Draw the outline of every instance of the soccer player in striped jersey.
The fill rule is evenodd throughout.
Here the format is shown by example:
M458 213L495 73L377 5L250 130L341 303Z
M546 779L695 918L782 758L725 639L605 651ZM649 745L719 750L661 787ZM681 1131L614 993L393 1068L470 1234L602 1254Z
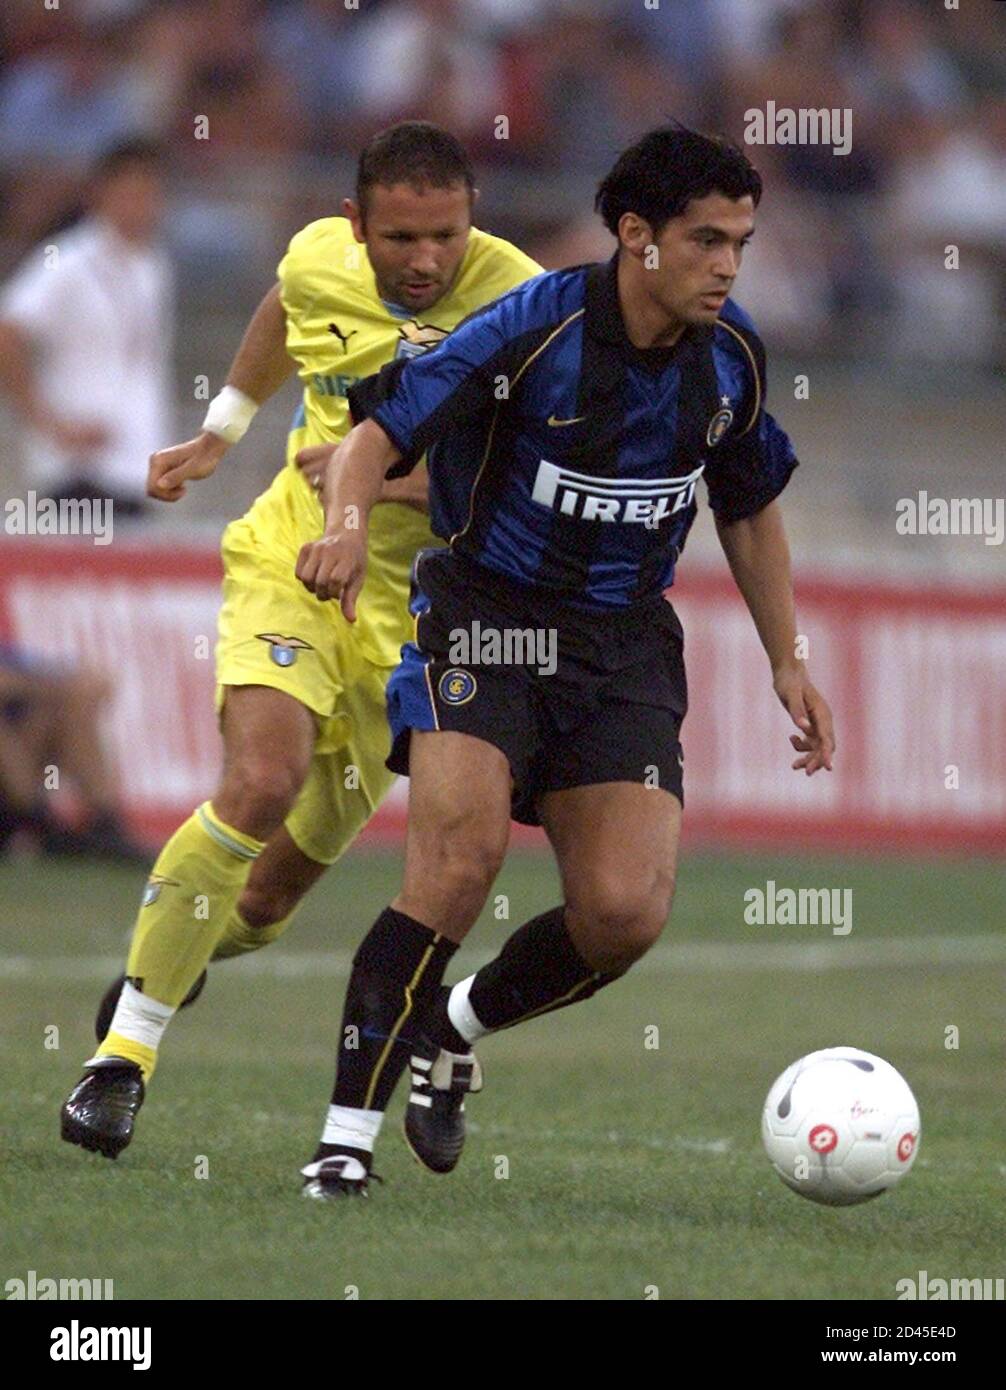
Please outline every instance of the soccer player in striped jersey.
M704 480L723 549L766 651L774 689L795 725L796 770L830 769L834 742L831 713L799 658L788 549L778 499L797 462L789 439L765 408L765 354L752 320L730 297L761 194L761 180L741 149L671 126L652 132L622 155L599 189L597 206L618 244L611 262L540 275L475 315L427 357L390 367L349 394L357 424L328 465L325 536L305 546L296 570L307 588L355 618L367 563L366 527L347 529L345 517L365 518L389 478L406 473L427 448L433 530L450 545L418 555L411 590L417 630L388 686L393 767L411 775L404 881L357 951L342 1021L362 1042L342 1055L320 1145L304 1171L306 1195L326 1199L364 1193L385 1104L411 1053L412 1079L405 1131L414 1154L433 1172L453 1169L464 1141L463 1096L481 1084L471 1045L483 1035L579 1002L620 978L660 935L670 911L683 802L680 730L687 703L681 627L664 595L696 512L696 484ZM447 961L476 919L504 857L511 818L543 825L558 860L564 901L511 934L496 959L450 988L441 984Z

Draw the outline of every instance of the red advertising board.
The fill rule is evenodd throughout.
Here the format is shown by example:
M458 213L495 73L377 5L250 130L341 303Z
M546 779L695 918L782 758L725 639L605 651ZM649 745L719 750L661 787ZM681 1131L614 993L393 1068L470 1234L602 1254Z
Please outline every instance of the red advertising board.
M814 679L834 707L839 743L834 772L809 778L791 771L790 726L772 691L767 665L749 616L725 569L692 563L672 596L685 629L690 711L684 728L688 838L741 845L1006 852L1006 587L992 591L932 584L869 582L804 574L797 577L798 609ZM137 832L154 842L164 838L214 787L220 748L213 707L213 661L220 567L216 549L206 545L135 540L104 547L80 539L6 540L0 547L0 636L42 656L85 661L115 678L115 696L102 730L118 767L128 812ZM398 787L375 818L368 835L398 835L404 822L404 787Z

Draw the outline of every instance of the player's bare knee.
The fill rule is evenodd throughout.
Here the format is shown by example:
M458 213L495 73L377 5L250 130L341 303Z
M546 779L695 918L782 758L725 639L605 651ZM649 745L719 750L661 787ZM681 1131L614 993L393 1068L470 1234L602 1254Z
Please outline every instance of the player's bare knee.
M237 909L243 922L253 931L264 930L281 921L289 915L296 903L296 899L281 891L257 888L248 884L238 900Z
M434 897L460 918L467 916L473 920L480 912L505 855L508 829L459 819L429 827L429 833L425 835L415 862L418 872L412 881L421 886L423 898Z
M667 921L671 896L654 888L648 892L626 886L620 892L599 890L567 905L570 930L581 956L593 969L608 973L621 973L646 953L659 937Z
M492 836L471 836L465 839L457 838L437 847L431 871L435 878L451 896L459 900L471 901L478 899L480 908L500 868L503 856L494 843Z
M222 787L213 802L220 815L238 828L265 839L282 824L292 807L301 788L306 771L293 762L264 757L246 757L235 761L226 769Z

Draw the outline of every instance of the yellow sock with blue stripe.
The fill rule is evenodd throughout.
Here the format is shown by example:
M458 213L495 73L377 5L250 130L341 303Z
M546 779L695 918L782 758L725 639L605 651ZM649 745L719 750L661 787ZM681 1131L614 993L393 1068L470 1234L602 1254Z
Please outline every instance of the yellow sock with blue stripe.
M125 973L136 989L124 990L108 1033L95 1055L124 1057L138 1064L147 1080L155 1067L157 1044L172 1014L206 967L233 914L252 865L265 844L221 821L208 800L178 829L164 847L153 868L136 921Z

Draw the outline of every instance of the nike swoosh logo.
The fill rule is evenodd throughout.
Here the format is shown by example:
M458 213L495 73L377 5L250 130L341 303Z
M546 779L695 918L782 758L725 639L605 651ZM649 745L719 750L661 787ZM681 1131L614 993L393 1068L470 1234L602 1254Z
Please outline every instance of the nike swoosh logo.
M569 419L557 419L553 414L547 419L547 424L552 427L569 426L580 422L586 419L586 416L576 417Z

